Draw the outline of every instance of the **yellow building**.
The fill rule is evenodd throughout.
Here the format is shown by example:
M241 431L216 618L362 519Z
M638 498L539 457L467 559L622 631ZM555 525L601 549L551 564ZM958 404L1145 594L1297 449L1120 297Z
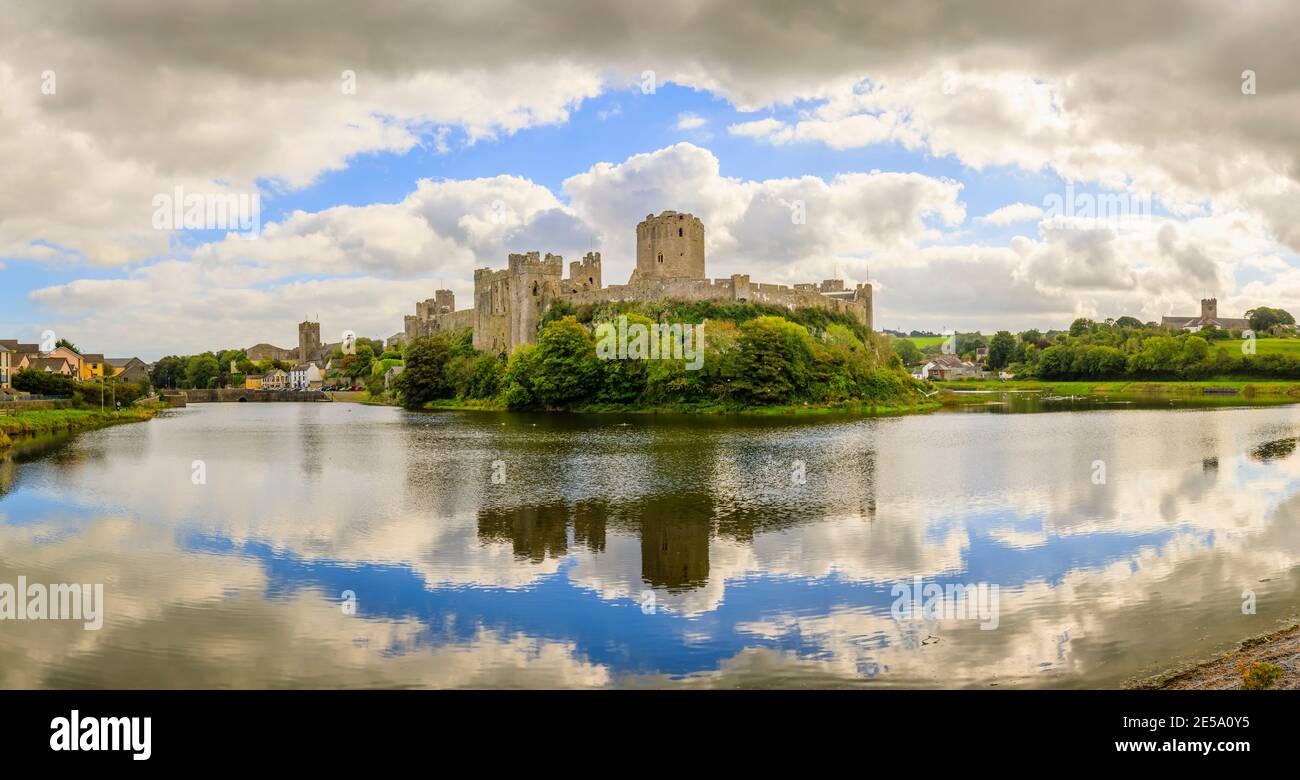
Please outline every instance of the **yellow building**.
M263 386L264 377L260 375L249 375L245 377L245 389L261 389Z
M0 388L9 388L11 384L11 373L13 368L12 361L14 351L0 343Z
M81 380L86 381L103 377L105 372L105 366L106 362L103 354L85 354L81 356L79 368L79 376Z
M289 374L281 369L275 367L264 376L263 385L263 389L274 390L283 390L287 388L289 380Z

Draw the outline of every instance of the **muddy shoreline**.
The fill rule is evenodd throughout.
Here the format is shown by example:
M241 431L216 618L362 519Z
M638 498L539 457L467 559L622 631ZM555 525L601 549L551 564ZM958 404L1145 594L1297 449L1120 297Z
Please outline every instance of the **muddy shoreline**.
M1300 690L1300 623L1291 622L1269 632L1245 640L1232 650L1213 659L1185 664L1148 677L1136 678L1127 682L1124 688L1142 690L1238 690L1243 688L1242 668L1260 662L1274 664L1282 669L1282 673L1270 689Z

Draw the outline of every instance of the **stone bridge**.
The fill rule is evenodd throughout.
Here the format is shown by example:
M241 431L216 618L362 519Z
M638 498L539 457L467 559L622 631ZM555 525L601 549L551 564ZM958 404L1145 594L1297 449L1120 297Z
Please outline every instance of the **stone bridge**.
M180 391L187 403L224 402L326 402L332 400L321 390L254 390L238 388L225 388L223 389L189 389Z

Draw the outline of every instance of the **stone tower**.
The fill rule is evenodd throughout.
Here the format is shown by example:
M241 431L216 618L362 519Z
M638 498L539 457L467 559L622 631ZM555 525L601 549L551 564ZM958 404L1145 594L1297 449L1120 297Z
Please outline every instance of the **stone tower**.
M1201 317L1204 319L1217 319L1217 298L1201 299Z
M637 226L636 266L631 279L673 277L699 279L705 279L704 227L702 221L690 214L671 211L663 211L659 216L650 215Z
M576 292L584 290L598 290L602 288L601 265L601 257L599 252L588 252L581 261L574 261L569 263L570 275L565 285L565 292Z
M537 342L537 334L542 315L552 302L560 296L563 271L563 257L547 253L543 259L537 251L524 254L510 254L508 258L509 332L509 345L511 350L517 344Z
M321 349L320 332L320 326L319 322L304 321L298 324L299 339L298 362L303 363L308 362L312 354Z

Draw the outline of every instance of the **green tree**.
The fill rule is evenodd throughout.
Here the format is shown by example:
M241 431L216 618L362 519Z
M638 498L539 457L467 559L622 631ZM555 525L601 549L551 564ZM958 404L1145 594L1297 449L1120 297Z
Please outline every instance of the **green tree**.
M446 339L440 336L414 339L404 350L404 370L394 380L393 384L404 408L419 409L432 400L452 397L453 389L446 379L445 368L450 357L451 349Z
M1003 330L996 333L990 341L988 356L988 367L992 370L1002 369L1008 365L1015 351L1016 345L1015 339L1010 332Z
M190 357L186 363L185 374L185 383L192 388L208 388L214 379L219 378L220 370L216 357L210 353Z
M186 361L182 357L173 355L162 358L156 362L149 374L150 381L153 387L174 389L180 386L185 380Z
M517 348L509 358L505 374L504 400L510 409L526 409L535 407L539 404L534 388L533 379L537 369L538 358L536 345L524 344Z
M28 368L14 373L11 382L13 389L24 392L43 395L72 395L76 383L70 376Z
M1082 336L1088 333L1093 328L1094 324L1092 321L1086 318L1077 318L1072 323L1069 330L1069 335L1076 337Z
M911 340L899 338L892 338L890 345L903 363L905 365L913 365L922 361L923 357L921 352Z
M500 391L503 386L506 363L496 356L488 354L480 354L475 359L474 370L467 394L469 398L486 399L495 397Z
M739 376L734 383L737 398L744 402L756 404L778 404L790 402L807 390L813 358L812 340L806 328L777 316L764 316L741 324L738 345L740 352L738 368Z
M542 330L538 341L535 370L532 379L532 389L537 402L546 407L564 407L583 400L593 399L598 390L603 373L601 362L596 356L594 340L584 327L571 315L547 324Z
M1265 307L1259 307L1246 312L1246 318L1249 322L1252 329L1257 332L1267 331L1275 325L1295 325L1295 318L1288 312L1281 309Z
M374 348L369 344L359 344L351 361L345 361L344 374L352 378L369 376L372 371L375 358ZM447 344L444 338L443 343ZM358 338L358 342L363 341Z

